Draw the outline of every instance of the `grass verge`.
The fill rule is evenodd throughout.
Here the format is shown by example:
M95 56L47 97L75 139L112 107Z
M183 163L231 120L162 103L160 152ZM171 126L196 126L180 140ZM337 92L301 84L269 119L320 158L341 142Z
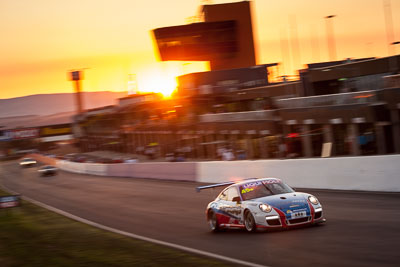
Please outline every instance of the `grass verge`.
M0 210L0 266L4 267L9 266L228 266L228 263L192 254L108 232L67 218L22 200L22 205L19 207ZM10 195L5 192L0 190L0 195Z

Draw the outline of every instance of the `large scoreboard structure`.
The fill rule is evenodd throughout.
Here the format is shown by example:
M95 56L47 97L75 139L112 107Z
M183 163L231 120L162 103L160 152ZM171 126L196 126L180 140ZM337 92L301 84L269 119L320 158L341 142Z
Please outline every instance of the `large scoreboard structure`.
M236 28L236 21L232 21L208 22L196 23L192 24L155 29L154 33L162 62L163 61L173 60L192 61L207 61L213 58L233 57L238 50Z
M219 70L250 67L256 65L256 61L253 36L250 6L251 2L247 1L213 5L204 5L202 10L204 17L204 22L160 28L153 30L153 34L158 48L159 56L162 61L210 61L210 70Z

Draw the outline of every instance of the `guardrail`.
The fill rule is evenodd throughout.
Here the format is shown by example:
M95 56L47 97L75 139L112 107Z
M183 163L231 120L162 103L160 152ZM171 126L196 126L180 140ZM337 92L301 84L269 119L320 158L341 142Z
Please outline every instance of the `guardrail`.
M282 160L230 161L195 162L128 163L106 164L80 163L70 162L62 160L56 161L56 165L63 170L72 172L106 176L144 178L190 181L205 183L218 183L238 180L250 177L279 177L293 187L323 189L354 190L396 192L400 192L400 155L385 155L383 156L347 157L329 158L292 159ZM34 157L41 161L47 157Z
M196 180L196 162L183 162L175 164L166 162L152 163L120 163L108 164L86 163L78 163L61 160L57 162L57 167L62 170L77 173L96 175L103 176L121 177L144 178L175 180L194 181Z
M400 155L386 155L384 156L344 157L330 158L271 160L247 161L215 162L199 162L198 167L197 182L210 183L216 183L239 179L243 177L275 177L280 178L293 187L324 189L375 191L400 192L400 167L398 163L400 162Z
M395 74L397 75L392 75L384 76L383 79L384 84L384 88L399 88L400 86L400 74Z
M326 95L305 97L300 97L284 99L276 100L276 105L280 108L297 108L306 107L329 106L355 104L375 103L374 102L379 102L378 91L372 90L370 91L363 91L359 92L345 93Z
M245 121L268 120L272 120L271 121L275 119L275 114L276 112L272 110L262 110L258 111L238 112L225 113L209 114L200 115L199 118L200 122L224 122Z

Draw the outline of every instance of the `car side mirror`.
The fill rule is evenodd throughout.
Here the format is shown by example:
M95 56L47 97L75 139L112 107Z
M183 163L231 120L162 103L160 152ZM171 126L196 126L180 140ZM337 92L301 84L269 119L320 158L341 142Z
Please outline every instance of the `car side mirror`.
M241 201L240 197L238 196L234 197L233 197L232 201L235 202L240 203Z

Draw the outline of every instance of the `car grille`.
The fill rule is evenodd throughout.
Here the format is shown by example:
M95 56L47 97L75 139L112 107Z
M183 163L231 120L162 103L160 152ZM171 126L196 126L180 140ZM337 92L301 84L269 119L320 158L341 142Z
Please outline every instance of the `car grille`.
M274 219L270 220L267 220L268 225L274 226L278 226L281 225L280 220L278 219Z
M316 212L314 216L315 219L317 219L321 217L322 216L322 212L320 211L318 212Z
M298 218L289 220L287 221L291 224L295 224L304 223L308 221L309 221L309 217L306 217L302 218Z

